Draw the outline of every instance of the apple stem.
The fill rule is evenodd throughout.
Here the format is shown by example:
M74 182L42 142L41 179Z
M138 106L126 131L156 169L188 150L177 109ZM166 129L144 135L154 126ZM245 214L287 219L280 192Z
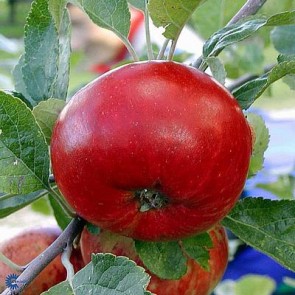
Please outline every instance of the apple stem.
M173 40L172 41L170 49L168 55L167 60L172 61L175 51L178 37L177 39Z
M1 251L0 253L0 261L7 265L9 267L13 270L15 270L17 272L21 272L27 267L25 266L21 266L15 263L4 255Z
M137 191L136 190L135 196L139 199L140 205L140 210L141 212L145 212L154 209L159 209L164 207L167 205L168 201L167 197L165 196L161 193L157 191L150 189L145 189Z
M164 58L165 52L170 41L170 39L165 39L164 44L163 42L162 48L161 48L157 57L157 60L162 60Z
M71 245L78 234L84 229L85 221L79 217L75 217L57 239L45 250L41 254L31 261L23 271L18 278L18 282L25 282L22 284L20 284L16 290L12 290L14 295L20 294L49 263L56 257L63 252L67 245ZM11 290L7 287L1 295L7 295L11 294Z
M138 62L139 60L139 58L134 48L128 39L128 38L121 36L119 36L126 47L134 62Z
M146 40L147 46L147 52L148 58L149 60L153 60L154 58L153 50L152 47L150 31L149 19L149 15L147 6L147 2L146 0L145 6L146 6L144 10L145 29Z
M72 248L73 250L72 244L70 244L68 243L61 256L61 259L62 263L66 269L67 271L67 280L71 286L72 288L72 281L75 273L74 272L74 268L71 262L70 263L70 259L72 252Z

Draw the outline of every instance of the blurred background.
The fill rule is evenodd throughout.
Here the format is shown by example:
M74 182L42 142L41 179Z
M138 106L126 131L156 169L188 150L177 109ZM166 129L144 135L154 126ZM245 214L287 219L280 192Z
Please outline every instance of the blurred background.
M262 116L270 133L270 143L265 155L264 168L254 177L248 180L242 196L260 196L273 199L294 199L295 185L295 90L294 79L286 78L275 83L255 102L250 111ZM70 85L68 94L69 98L78 89L96 77L120 63L124 63L128 58L127 52L119 39L112 33L93 24L84 13L74 6L69 6L72 23L72 47ZM232 260L224 277L225 281L217 288L216 294L243 294L247 295L280 294L295 294L295 278L294 274L285 270L268 258L248 247L229 233L231 238ZM225 66L228 79L227 83L247 74L258 75L263 73L264 68L275 62L280 50L275 38L279 34L289 34L295 30L295 26L287 26L287 28L265 28L247 40L224 50L220 57ZM245 1L231 1L209 0L195 12L189 24L184 30L178 43L175 59L179 61L188 63L201 55L203 41L214 32L225 25ZM15 87L11 72L23 51L24 26L31 4L31 0L0 0L0 88L11 90ZM0 242L31 226L56 224L46 198L42 198L31 205L6 218L0 219ZM144 44L143 17L140 12L132 9L132 23L129 38L136 49L144 59ZM295 8L294 1L285 0L281 1L269 0L265 5L260 13L267 15ZM163 41L160 31L151 26L152 41L155 49L159 48ZM246 285L249 293L232 293L234 280L240 280L239 285ZM260 277L244 277L248 274L256 274ZM295 35L290 46L294 49ZM257 286L258 290L248 288ZM261 285L265 286L262 293Z

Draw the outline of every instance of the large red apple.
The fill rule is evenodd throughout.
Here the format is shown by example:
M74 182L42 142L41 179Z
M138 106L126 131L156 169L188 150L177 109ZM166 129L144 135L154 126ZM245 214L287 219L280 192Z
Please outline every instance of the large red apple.
M98 226L136 239L147 240L174 240L206 231L224 217L235 204L243 188L247 175L252 146L250 128L237 102L225 88L209 76L191 67L179 63L162 61L149 61L129 64L103 75L79 91L70 101L61 113L54 128L51 144L52 167L58 187L68 202L81 217Z
M45 250L48 246L52 244L59 235L61 231L57 228L33 228L35 229L30 229L8 240L0 245L0 252L15 263L22 266L26 265ZM57 256L26 288L22 294L25 295L38 295L66 279L66 270L62 264L60 256ZM6 265L2 262L0 262L0 292L7 288L5 284L6 279L9 275L14 274L18 275L20 274ZM79 249L73 251L73 253L71 258L75 271L77 271L82 268L84 264L81 257L81 253ZM20 285L23 282L19 282Z
M200 265L192 259L188 259L187 265L188 269L187 273L179 280L167 280L161 279L149 271L148 272L151 276L151 280L147 290L159 295L206 295L210 293L221 279L227 265L228 257L228 247L227 238L224 230L225 229L218 225L209 232L213 242L213 247L209 250L210 256L209 264L211 268L209 272L200 267ZM91 234L87 229L84 229L81 238L81 248L82 254L85 264L90 262L92 253L111 253L122 256L126 256L133 260L139 265L144 266L137 254L135 248L133 239L111 233L108 231L103 231L98 235Z

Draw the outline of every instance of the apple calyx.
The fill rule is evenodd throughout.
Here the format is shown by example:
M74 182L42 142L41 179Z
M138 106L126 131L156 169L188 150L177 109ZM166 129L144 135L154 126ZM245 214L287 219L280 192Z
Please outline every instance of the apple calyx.
M168 203L168 199L165 195L160 192L156 190L150 189L143 189L135 192L135 197L139 200L140 206L140 210L141 212L145 212L154 209L159 209L165 207Z

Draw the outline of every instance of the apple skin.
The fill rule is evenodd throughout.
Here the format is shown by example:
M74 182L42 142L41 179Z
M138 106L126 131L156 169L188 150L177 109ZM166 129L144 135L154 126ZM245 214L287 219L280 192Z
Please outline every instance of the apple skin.
M251 130L237 102L231 94L211 77L196 69L179 63L166 61L150 61L129 64L106 73L83 88L75 94L61 113L55 125L51 142L51 157L54 176L60 191L79 216L101 228L140 240L159 241L179 239L208 230L228 213L237 201L245 183L252 149ZM151 210L143 210L142 193L146 190L152 195L160 198L162 203L151 206ZM144 201L150 197L144 195Z
M209 250L210 258L209 262L210 268L210 273L200 267L193 259L188 259L187 265L188 269L187 273L179 280L169 280L161 279L147 270L151 277L150 283L147 290L159 295L205 295L210 294L222 277L227 265L228 259L228 240L224 228L218 225L209 232L213 242L213 247ZM136 252L133 239L115 234L108 231L103 231L98 235L93 235L85 228L82 233L81 238L81 250L83 259L85 264L91 262L91 253L112 253L119 256L126 256L133 260L139 265L145 267Z
M47 228L32 228L6 241L0 245L0 251L8 258L18 265L26 265L51 245L61 232L59 229L54 227L50 228L46 227ZM24 295L38 295L66 279L66 270L61 262L60 254L34 279L22 293ZM20 275L17 272L0 261L0 292L6 289L5 282L7 275L14 273ZM80 249L75 249L72 254L71 259L75 271L80 270L84 265L81 255Z

